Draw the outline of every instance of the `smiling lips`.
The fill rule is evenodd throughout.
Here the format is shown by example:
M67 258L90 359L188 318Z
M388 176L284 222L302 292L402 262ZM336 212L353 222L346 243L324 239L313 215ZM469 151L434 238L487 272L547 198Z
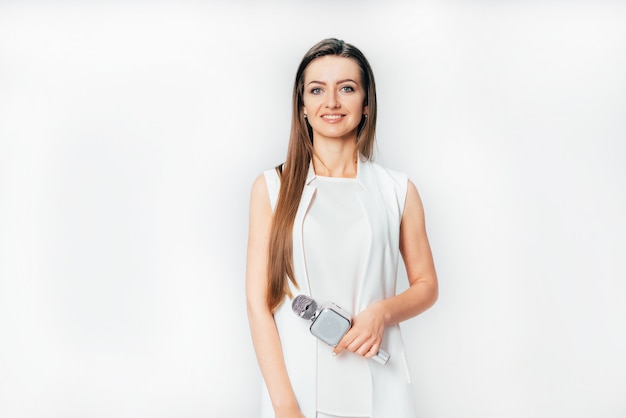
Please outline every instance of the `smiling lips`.
M324 114L326 115L322 115L322 119L329 123L336 123L340 121L345 115L341 114Z

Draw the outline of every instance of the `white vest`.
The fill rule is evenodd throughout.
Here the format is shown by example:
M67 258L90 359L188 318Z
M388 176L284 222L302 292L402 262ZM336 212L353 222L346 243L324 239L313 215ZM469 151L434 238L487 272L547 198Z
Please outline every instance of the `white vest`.
M358 194L367 215L371 230L371 245L365 277L359 287L357 305L360 312L373 302L395 296L399 248L400 225L407 189L408 178L404 175L384 168L374 163L359 161L356 180L363 188ZM292 312L290 299L286 298L273 314L280 337L287 370L302 413L308 418L316 418L316 338L309 333L309 321L302 320ZM416 418L400 327L396 325L386 328L381 346L392 357L384 367L374 361L368 361L372 379L372 399L371 418ZM293 255L294 271L299 288L290 285L294 296L300 294L310 295L310 288L305 266L302 227L305 215L315 191L315 187L309 184L316 176L311 165L293 227ZM280 180L275 170L271 169L264 172L273 211L274 211L280 186ZM268 392L264 387L261 410L261 418L274 418L274 414Z

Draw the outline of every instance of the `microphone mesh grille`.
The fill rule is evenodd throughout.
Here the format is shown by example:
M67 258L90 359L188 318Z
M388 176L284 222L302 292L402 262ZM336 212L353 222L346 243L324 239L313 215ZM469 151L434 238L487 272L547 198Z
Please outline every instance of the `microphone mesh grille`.
M307 296L303 295L299 295L294 298L292 305L292 309L294 313L304 319L311 319L314 315L317 309L317 305L315 301L311 298Z

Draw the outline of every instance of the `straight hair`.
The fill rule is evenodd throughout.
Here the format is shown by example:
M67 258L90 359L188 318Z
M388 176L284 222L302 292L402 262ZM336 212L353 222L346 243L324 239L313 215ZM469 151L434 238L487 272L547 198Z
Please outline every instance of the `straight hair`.
M374 144L377 110L376 90L373 72L366 58L358 48L341 40L330 38L315 44L304 56L297 70L292 95L292 115L290 136L285 163L276 167L281 185L270 231L267 268L268 286L267 301L270 311L274 312L287 296L294 297L290 291L289 280L297 289L298 285L294 272L293 263L293 226L304 188L313 152L313 132L303 113L304 78L306 69L313 60L328 55L340 56L354 60L360 68L361 82L366 93L364 105L368 107L368 118L363 117L357 129L357 142L358 158L372 161Z

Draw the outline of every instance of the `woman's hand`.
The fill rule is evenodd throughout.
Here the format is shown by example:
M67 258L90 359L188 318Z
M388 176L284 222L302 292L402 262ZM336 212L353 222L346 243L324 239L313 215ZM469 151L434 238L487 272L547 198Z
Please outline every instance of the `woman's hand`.
M370 358L376 355L379 351L383 336L385 325L385 316L381 303L374 303L358 314L353 320L352 326L332 352L338 354L345 350L347 350L364 357Z

